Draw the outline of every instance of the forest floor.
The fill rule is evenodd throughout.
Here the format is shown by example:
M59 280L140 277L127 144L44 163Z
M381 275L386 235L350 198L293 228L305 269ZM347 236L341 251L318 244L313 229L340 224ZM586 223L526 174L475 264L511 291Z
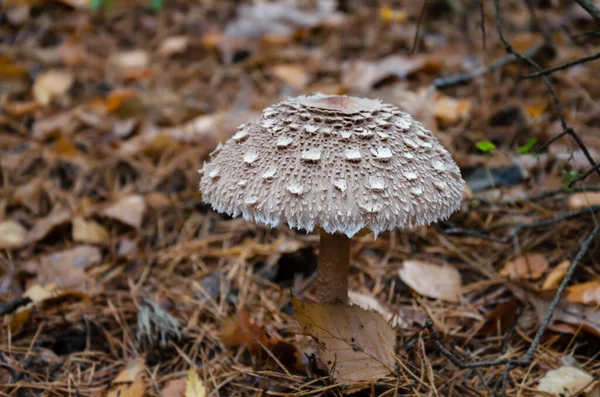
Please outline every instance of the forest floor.
M598 22L575 2L549 1L526 2L502 1L499 27L494 1L454 1L406 2L349 1L343 13L331 1L259 2L170 0L154 11L146 2L116 0L97 10L95 1L65 0L57 1L11 0L0 6L0 377L1 396L183 396L187 396L290 395L533 396L541 378L550 379L570 396L580 389L597 396L600 373L600 249L596 232L600 206L600 177L591 168L600 158L600 67ZM217 214L201 201L198 170L213 148L269 104L287 97L315 91L379 98L415 115L454 156L468 185L462 208L447 221L428 226L353 239L350 284L354 300L395 319L397 370L363 388L347 388L316 364L314 340L298 333L291 295L312 301L318 237L283 227L272 229ZM572 262L577 265L532 356L525 356ZM555 98L540 77L522 78L529 74L586 57L591 60L547 74ZM288 352L275 361L263 350L278 345ZM565 368L574 369L579 386L566 386ZM509 54L499 37L499 28L517 54ZM468 362L501 360L505 362L468 368ZM438 283L452 291L440 295Z

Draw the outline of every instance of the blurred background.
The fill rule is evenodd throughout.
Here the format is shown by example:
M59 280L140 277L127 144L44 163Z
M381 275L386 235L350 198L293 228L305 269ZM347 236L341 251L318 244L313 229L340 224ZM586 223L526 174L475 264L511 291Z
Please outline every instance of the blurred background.
M595 166L600 159L600 80L598 18L584 3L599 7L598 2L547 0L514 1L444 0L414 1L305 0L257 1L201 0L1 0L0 13L0 296L3 319L0 346L7 364L30 358L29 372L0 374L13 393L15 377L40 392L48 381L64 392L91 395L107 391L117 368L143 353L147 366L157 365L156 377L145 381L149 395L157 395L167 382L183 374L189 363L211 368L214 385L222 381L226 395L251 395L240 386L290 390L269 373L260 378L250 371L256 362L224 347L218 322L247 306L254 321L276 337L295 338L281 331L290 320L289 289L306 294L316 263L316 237L284 228L273 230L214 214L202 201L197 171L218 142L228 139L240 124L258 116L267 105L294 95L318 92L379 98L408 112L430 129L455 158L468 184L462 211L442 226L384 235L375 242L368 235L357 243L351 282L353 289L406 307L407 329L414 331L422 320L415 307L424 304L454 338L485 322L495 300L461 309L475 314L449 314L443 304L433 301L415 303L396 273L402 259L413 257L442 259L459 267L471 298L507 298L507 289L491 291L477 281L488 279L510 259L529 251L543 252L548 269L574 256L593 215L522 235L521 246L443 234L449 227L493 230L494 225L530 222L600 204ZM575 279L583 282L598 278L598 258ZM453 369L442 367L429 382L443 386ZM541 206L537 193L557 189L562 193ZM526 75L559 66L557 71L541 73L548 79ZM598 343L580 335L584 346ZM80 355L84 361L59 359ZM571 196L584 191L595 195Z

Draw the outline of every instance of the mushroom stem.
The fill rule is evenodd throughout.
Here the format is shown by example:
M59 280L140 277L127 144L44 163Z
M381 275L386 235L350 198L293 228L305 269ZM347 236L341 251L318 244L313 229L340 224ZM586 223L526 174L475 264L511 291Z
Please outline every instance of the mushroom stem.
M329 234L321 229L320 237L319 253L316 284L316 296L320 303L348 303L348 285L350 254L350 238L343 234Z

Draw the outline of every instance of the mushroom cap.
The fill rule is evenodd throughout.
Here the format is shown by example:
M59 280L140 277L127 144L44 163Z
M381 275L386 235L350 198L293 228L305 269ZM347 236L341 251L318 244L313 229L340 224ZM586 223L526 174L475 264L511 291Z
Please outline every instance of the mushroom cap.
M242 215L247 220L275 227L284 222L290 227L311 231L317 225L329 233L343 233L351 237L365 227L376 233L400 227L408 228L444 219L459 208L464 184L458 167L449 154L423 125L394 106L374 99L316 94L292 98L266 108L260 118L239 126L237 132L223 145L219 144L201 171L200 188L204 201L210 203L215 210L234 216Z

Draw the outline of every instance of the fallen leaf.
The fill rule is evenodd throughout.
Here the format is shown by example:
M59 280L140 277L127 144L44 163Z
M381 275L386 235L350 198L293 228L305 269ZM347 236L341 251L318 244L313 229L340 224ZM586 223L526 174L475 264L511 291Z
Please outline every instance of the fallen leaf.
M445 95L441 95L436 98L433 106L434 115L440 124L444 126L453 125L468 118L472 107L472 102L468 99L456 99Z
M136 93L133 89L118 88L111 91L107 96L105 105L108 112L114 112L121 108L126 101L136 97Z
M172 55L184 52L188 48L189 42L189 38L186 36L172 36L164 39L157 50L157 54L163 57L168 57Z
M403 282L418 293L429 298L439 299L455 303L460 302L462 285L460 273L453 267L449 264L439 265L417 260L404 260L402 268L398 271L399 275Z
M397 22L401 23L406 21L408 17L408 13L404 10L394 10L387 6L382 6L379 13L382 20L389 22Z
M83 245L74 248L56 252L51 254L41 256L35 259L29 260L21 265L21 269L37 276L32 282L41 285L55 284L61 288L72 288L76 290L88 293L92 291L95 283L93 279L87 275L85 270L88 266L101 262L102 256L99 249L92 246Z
M139 229L142 223L144 213L146 209L146 204L143 196L137 195L132 195L122 198L115 203L105 209L102 213L104 216L115 219L134 228Z
M133 383L129 384L121 384L111 390L107 395L107 397L140 397L144 396L145 389L142 377L140 375Z
M109 238L109 234L105 228L96 222L90 220L86 221L83 217L77 216L72 221L72 236L74 241L83 243L96 244L100 244L106 242Z
M9 248L15 248L21 246L25 240L27 234L27 230L19 223L12 220L7 220L9 221L0 222L0 249Z
M206 389L203 383L199 378L197 373L194 368L190 368L187 375L185 393L185 397L206 397Z
M375 85L385 79L391 77L395 77L399 79L404 79L417 72L426 70L431 71L439 71L443 65L442 59L434 56L413 56L391 55L376 61L366 61L362 60L354 61L346 65L342 77L342 83L347 86L355 90L364 92L369 90Z
M564 366L554 370L548 371L540 381L536 390L561 396L568 397L579 395L582 391L585 397L598 397L598 385L594 381L594 377L585 371L571 366ZM538 393L537 396L546 396L546 394Z
M501 334L511 326L516 318L519 301L514 297L506 301L501 302L495 305L493 310L485 317L487 317L486 321L478 331L479 334Z
M351 304L356 305L366 310L376 311L381 314L388 323L395 328L410 329L414 323L418 324L422 326L427 318L425 314L417 311L411 308L401 308L395 313L389 310L374 297L366 294L352 291L349 291L349 300Z
M600 280L596 280L588 282L571 286L567 288L565 298L572 302L577 303L592 305L596 305L600 306Z
M36 78L32 89L33 91L33 95L37 103L44 106L48 105L53 99L66 93L71 87L74 81L74 77L70 72L57 70L51 70L39 74Z
M306 66L300 65L278 65L273 68L273 73L275 77L276 77L285 83L299 90L303 90L307 85L310 81L310 75L306 70Z
M42 178L34 178L29 182L25 184L21 185L16 188L12 197L16 202L24 206L36 215L40 212L40 200L43 186L43 182Z
M574 327L555 329L558 331L562 330L568 332L573 333L577 332L580 328L592 334L600 337L600 311L594 306L589 306L571 302L566 299L562 298L557 305L550 323L550 328L555 330L554 325L560 326L566 324ZM510 287L514 294L522 301L531 303L535 310L539 322L541 322L545 316L556 291L551 290L541 291L528 290L512 284Z
M571 261L565 260L560 263L556 266L550 270L542 285L542 290L546 290L553 289L557 288L562 280L566 274L568 270L571 265Z
M250 353L259 360L266 360L270 359L270 355L264 351L266 347L287 369L302 372L304 367L300 359L300 353L296 347L290 343L276 338L271 338L259 327L251 322L249 314L245 309L241 309L235 316L223 320L220 325L220 333L221 341L227 346L231 346L246 345Z
M534 253L530 253L515 259L506 263L500 273L504 276L511 280L524 279L539 279L548 268L548 262L543 254Z
M112 383L114 384L123 383L130 383L134 382L137 378L141 376L146 369L145 359L141 357L137 357L136 359L130 360L125 368L119 372L115 378Z
M150 68L150 57L147 51L142 49L133 50L122 52L111 55L108 61L125 79L135 79L146 76L151 72Z
M8 56L4 55L0 55L0 82L4 81L19 80L26 79L28 74L25 68L15 64Z
M396 335L392 328L379 313L365 310L357 306L309 303L301 301L292 296L292 303L299 323L302 327L304 333L313 337L317 342L321 359L333 372L333 376L336 381L352 383L372 382L385 376L393 374L395 365L395 358L394 354Z
M181 378L169 381L163 388L160 393L160 397L185 397L186 389L186 378Z
M575 193L569 196L568 203L570 209L576 210L590 207L591 206L596 206L600 205L600 192L578 192L580 193Z
M69 222L71 215L71 211L64 209L62 210L56 210L45 217L38 220L28 234L26 240L26 244L29 244L37 242L45 238L55 229L63 225L65 225Z

